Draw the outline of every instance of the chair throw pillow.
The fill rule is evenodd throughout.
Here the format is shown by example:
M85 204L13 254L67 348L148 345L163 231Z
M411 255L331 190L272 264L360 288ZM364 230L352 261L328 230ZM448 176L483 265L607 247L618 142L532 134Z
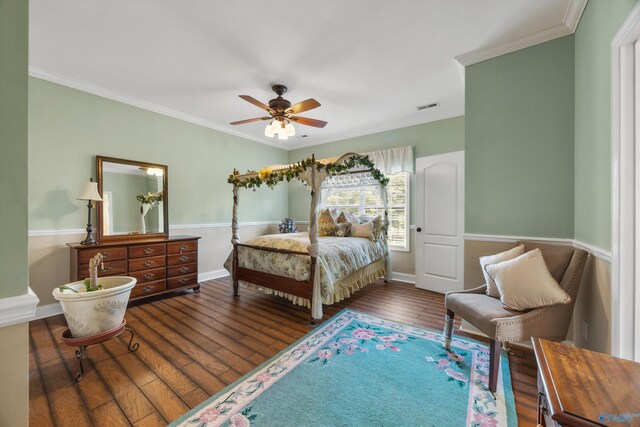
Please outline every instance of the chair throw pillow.
M318 224L318 236L322 237L325 236L334 236L337 230L337 225L330 213L329 209L324 209L320 214L317 220Z
M525 253L524 245L519 245L509 250L493 255L480 257L479 260L484 278L487 285L486 294L495 298L500 298L500 294L493 279L490 276L485 270L486 265L494 264L513 259Z
M559 285L548 270L540 249L535 249L516 258L496 264L485 265L485 270L494 281L501 295L500 299L507 308L518 311L523 311L558 304L567 304L571 302L571 298Z
M373 222L367 222L362 224L351 224L351 237L362 237L374 240L373 229Z

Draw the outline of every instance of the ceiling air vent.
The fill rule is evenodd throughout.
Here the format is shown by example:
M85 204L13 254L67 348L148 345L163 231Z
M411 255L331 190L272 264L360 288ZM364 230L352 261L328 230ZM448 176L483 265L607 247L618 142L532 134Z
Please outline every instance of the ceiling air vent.
M420 111L437 107L440 105L439 102L435 102L429 104L417 106L416 108L419 112Z

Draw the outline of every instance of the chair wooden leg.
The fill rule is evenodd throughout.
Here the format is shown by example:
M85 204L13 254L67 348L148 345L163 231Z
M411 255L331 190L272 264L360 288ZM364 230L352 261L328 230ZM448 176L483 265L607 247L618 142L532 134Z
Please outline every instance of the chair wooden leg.
M447 312L445 318L445 324L443 333L444 337L444 341L443 346L445 349L450 350L450 346L453 330L453 326L455 313L447 308Z
M496 392L501 353L501 344L499 341L491 339L490 344L490 350L489 383L489 388L492 393Z

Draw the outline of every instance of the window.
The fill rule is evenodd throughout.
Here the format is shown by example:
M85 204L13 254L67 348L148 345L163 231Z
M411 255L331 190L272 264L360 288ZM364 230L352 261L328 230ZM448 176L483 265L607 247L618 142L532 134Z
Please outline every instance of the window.
M384 213L378 185L367 184L355 187L339 188L323 188L321 195L321 204L323 208L334 208L352 213L356 215L367 215L373 217ZM387 188L390 226L389 225L388 240L391 249L409 251L408 235L409 195L409 174L405 172L399 172L389 177L390 181Z

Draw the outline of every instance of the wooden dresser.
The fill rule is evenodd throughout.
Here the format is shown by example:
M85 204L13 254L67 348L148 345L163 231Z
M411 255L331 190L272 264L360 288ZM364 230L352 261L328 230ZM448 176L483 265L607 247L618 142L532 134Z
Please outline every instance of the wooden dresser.
M570 427L605 426L640 426L640 364L630 361L560 343L537 338L532 338L538 367L538 389L539 393L538 412L539 424L549 427L561 426Z
M119 275L136 277L137 285L132 289L131 300L173 291L180 289L192 289L197 293L200 287L198 283L198 241L201 237L185 236L174 236L166 239L119 241L86 246L75 243L67 243L71 251L71 281L82 280L88 276L88 264L90 259L100 252L104 257L103 269L99 272L99 276L110 276Z

